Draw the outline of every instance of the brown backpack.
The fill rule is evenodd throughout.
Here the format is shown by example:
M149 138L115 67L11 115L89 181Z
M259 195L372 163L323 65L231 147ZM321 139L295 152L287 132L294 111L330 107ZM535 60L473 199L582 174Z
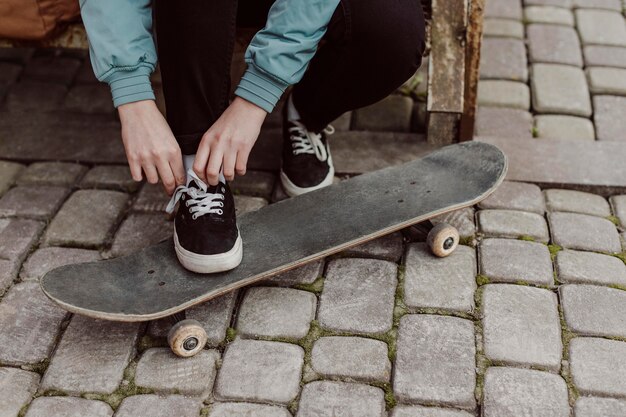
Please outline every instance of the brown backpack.
M40 40L48 37L60 31L69 22L78 18L80 14L80 10L78 0L0 0L0 38L5 38L21 40Z

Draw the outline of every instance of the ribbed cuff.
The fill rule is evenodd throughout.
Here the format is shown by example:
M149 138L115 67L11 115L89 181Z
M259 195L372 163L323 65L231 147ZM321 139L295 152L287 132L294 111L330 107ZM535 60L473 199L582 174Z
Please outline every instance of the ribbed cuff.
M147 67L140 67L131 71L120 70L113 73L106 79L110 87L113 98L113 103L116 108L121 105L133 102L150 99L155 100L155 96L150 81L151 68Z
M235 95L247 100L260 107L269 113L271 113L284 92L288 85L259 70L250 63L248 67L235 91Z

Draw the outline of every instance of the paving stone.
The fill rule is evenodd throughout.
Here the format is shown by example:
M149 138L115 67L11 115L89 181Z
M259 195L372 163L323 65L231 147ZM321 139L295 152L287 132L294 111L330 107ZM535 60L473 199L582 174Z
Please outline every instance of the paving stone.
M474 292L476 288L476 262L474 249L466 246L459 246L449 257L441 258L433 256L425 243L415 243L410 245L407 251L405 263L404 290L404 302L408 307L419 308L430 308L443 309L464 312L472 312L474 308Z
M572 8L572 0L524 0L524 6L533 6L537 5L542 6L554 6L564 8Z
M370 241L346 250L342 252L343 255L356 257L373 258L396 262L401 258L403 251L403 238L401 232L396 232Z
M377 103L353 111L352 126L353 130L385 131L408 132L410 129L411 118L413 105L413 100L409 97L401 95L390 95Z
M283 404L287 404L298 395L302 368L304 359L304 350L299 346L287 343L253 340L244 340L238 339L228 345L223 357L222 365L219 371L216 384L215 395L218 400L239 400L257 402L269 402Z
M520 39L524 39L524 27L521 22L507 19L491 18L485 18L484 23L483 32L484 36L495 37L507 37Z
M549 251L547 246L539 243L508 239L496 239L492 238L483 240L479 248L480 272L494 282L516 283L521 281L538 285L550 286L554 284L552 264Z
M36 56L29 60L24 69L22 77L35 80L61 84L68 86L71 84L81 64L79 60L71 58L48 56Z
M594 94L603 94L626 95L626 69L605 67L592 67L586 69L590 91Z
M17 178L24 168L24 166L20 164L12 162L0 160L0 197L14 184L16 178Z
M286 408L269 405L246 403L215 403L211 406L208 417L289 417L293 417Z
M256 287L248 289L239 309L237 328L240 335L255 337L262 336L267 337L299 339L305 336L309 332L310 322L314 319L317 301L315 294L305 291L288 288L264 287Z
M0 130L3 134L3 139L0 143L0 157L8 159L23 159L25 154L32 160L77 161L96 164L105 163L126 164L126 159L123 144L120 138L120 123L108 115L67 112L52 112L48 113L30 112L27 117L8 117L0 118ZM36 91L36 97L32 99L37 103L36 108L40 108L39 99L40 91ZM54 104L56 110L59 105Z
M40 377L36 373L14 368L0 367L0 392L2 392L2 396L0 396L0 417L14 417L19 415L21 408L29 402L37 390Z
M115 257L129 254L141 249L155 244L172 237L174 228L174 224L164 213L154 214L140 214L132 213L125 219L116 233L110 252L110 256Z
M35 52L35 48L31 47L0 47L0 61L5 61L16 62L22 64L26 63L32 56Z
M515 108L525 110L530 109L530 91L527 85L520 82L501 80L483 80L479 82L478 91L478 105L485 106Z
M474 326L471 321L449 316L423 315L406 315L400 319L396 361L393 382L393 388L396 399L400 402L416 402L470 409L475 407L474 391L475 387L475 353Z
M463 209L457 210L437 216L431 219L432 224L446 223L456 228L461 238L472 238L476 235L475 215L475 211L473 207L468 207Z
M525 22L533 24L535 23L574 26L574 17L573 12L563 7L545 6L529 6L524 8L524 12Z
M62 187L40 186L17 186L8 191L0 200L0 216L15 217L23 217L43 219L49 219L54 215L61 205L70 190Z
M388 382L391 374L391 364L388 357L388 345L382 341L364 338L354 337L330 336L320 338L314 343L311 354L311 362L313 370L324 378L331 379L335 377L345 377L367 382L376 381Z
M612 10L620 12L622 11L622 6L620 0L573 0L573 4L574 8L599 9L603 9Z
M269 284L285 286L289 286L305 284L312 284L317 279L322 276L324 264L323 260L313 261L302 266L280 274L275 275L266 280L263 281L264 284Z
M574 413L575 417L620 417L626 415L626 401L617 399L594 397L580 397L576 402L574 408Z
M539 113L556 113L569 114L577 116L590 116L592 112L590 98L586 80L584 73L581 69L566 65L552 64L533 64L532 69L531 86L533 101L533 107Z
M379 388L371 386L353 383L325 381L317 381L306 384L303 388L296 417L334 417L340 415L366 417L385 417L385 409L384 392Z
M318 319L322 327L338 331L345 331L353 333L383 333L391 329L394 304L395 291L397 283L397 265L391 262L368 259L346 258L332 261L328 264L324 286L320 299L318 314Z
M135 351L135 345L140 323L125 323L96 320L75 314L63 335L57 347L54 355L44 375L42 386L42 390L59 390L71 394L79 395L84 392L90 392L106 394L114 392L122 380L124 371Z
M102 190L79 190L70 196L49 226L44 238L47 245L73 245L92 248L103 245L112 229L118 221L129 200L128 195L116 191Z
M10 86L5 101L5 107L10 111L18 112L35 111L50 111L57 110L61 105L67 93L67 88L62 85L36 81L23 81Z
M485 17L493 17L510 19L515 20L522 20L522 2L519 0L501 0L499 1L493 1L489 2L485 5L485 9L484 13Z
M208 346L216 346L223 342L225 338L237 296L237 291L230 291L228 293L213 299L207 302L199 304L186 310L186 318L190 319L194 319L200 322L208 335ZM169 318L150 322L147 333L151 336L165 338L167 335L172 325Z
M22 283L14 285L5 296L0 304L0 344L3 348L0 352L0 363L11 365L18 365L38 363L47 358L52 350L62 322L67 313L55 305L43 294L37 283Z
M505 284L489 284L484 286L482 310L484 349L486 357L492 360L507 364L527 366L536 366L556 371L560 369L562 348L560 323L557 297L552 291L524 286Z
M626 337L626 291L617 289L592 285L564 285L559 288L559 293L565 320L570 330L576 333L589 336Z
M556 139L587 140L591 141L595 140L595 135L593 123L589 119L580 117L560 115L539 115L535 117L535 129L537 138Z
M101 259L100 255L97 251L91 250L73 248L51 247L38 249L30 256L24 264L20 273L20 277L22 281L33 280L38 280L51 270L61 266L78 263L95 261Z
M266 206L269 203L266 199L258 197L251 197L247 196L235 195L234 198L236 215L240 216L246 213L258 210Z
M428 143L422 135L411 133L389 132L348 131L350 132L337 132L328 139L336 172L340 174L356 174L373 171L413 160L434 150L434 146ZM386 146L381 146L382 142Z
M207 397L211 391L216 374L216 364L220 357L219 353L215 350L203 350L191 358L180 358L173 354L169 348L151 348L144 353L138 363L135 376L135 385L153 390L157 393L170 393L174 392L185 395Z
M147 395L137 395L124 398L114 417L169 417L173 416L182 417L195 417L199 415L202 404L200 400L177 395L167 396L164 397L151 394Z
M75 163L53 162L37 162L28 166L21 174L17 181L17 185L40 185L63 186L68 187L74 185L77 180L87 171L86 167Z
M473 417L474 415L465 411L446 408L427 407L415 405L416 406L411 406L397 405L393 410L390 417Z
M19 267L19 263L15 261L0 259L0 296L12 285L13 281L17 278Z
M234 194L241 194L265 198L269 199L272 193L276 179L275 175L267 172L257 171L249 171L243 176L237 176L234 181L229 182Z
M606 219L583 214L557 212L549 213L548 217L552 236L552 241L563 248L585 250L601 252L616 253L621 252L621 245L617 231L614 224Z
M570 369L573 383L581 395L591 395L621 397L626 397L626 380L624 376L626 372L626 363L623 359L626 355L626 342L588 337L577 337L571 340L569 347Z
M598 195L572 190L554 189L544 190L548 211L571 212L593 215L603 217L611 216L611 211L608 202L602 197Z
M477 113L475 129L475 135L483 137L495 136L496 137L504 137L512 139L523 138L532 138L532 115L527 111L514 109L483 107L479 107Z
M99 166L95 166L86 173L79 185L82 188L110 189L127 192L134 192L139 189L141 183L133 180L128 167L126 166L116 166L103 165Z
M6 62L0 62L0 83L9 84L13 83L17 80L19 76L22 71L22 65Z
M164 191L160 184L154 184L144 183L132 207L133 211L146 211L148 212L153 211L164 212L166 207L169 202L170 198Z
M527 32L529 48L529 59L532 64L537 62L572 65L579 67L583 67L583 61L579 39L576 30L570 27L548 24L531 24L527 26Z
M584 47L583 51L585 60L585 65L588 67L594 66L613 67L626 68L626 47L591 45Z
M47 417L51 416L68 417L113 417L113 411L109 405L105 402L73 397L39 397L34 399L24 417Z
M76 85L70 89L65 99L64 106L66 110L87 113L102 113L114 115L115 109L111 100L111 93L108 85L100 84L94 84Z
M24 219L0 219L0 259L14 261L21 263L25 258L30 250L37 241L40 234L44 227L44 223L39 221Z
M564 250L558 252L555 263L558 275L558 280L563 283L583 283L607 285L617 285L626 286L626 267L620 259L611 256L590 252L586 252L570 250Z
M530 237L539 242L547 243L549 239L547 224L544 218L540 214L511 210L491 209L479 211L477 217L480 230L488 237L495 237L518 238L523 236Z
M593 96L594 110L594 119L598 140L609 141L626 141L626 122L623 117L626 112L626 97L602 96Z
M478 137L477 140L497 146L508 156L509 164L507 178L512 181L535 182L547 187L562 187L577 188L609 195L619 192L626 186L626 166L623 162L626 157L626 149L621 142L600 141L542 140L527 141L523 140L512 140L506 137Z
M526 51L523 41L515 39L493 38L484 38L481 48L481 56L480 79L503 79L526 82L528 78Z
M626 195L617 195L615 196L611 196L609 200L615 215L619 220L621 224L626 225Z
M504 181L496 190L496 191L478 204L481 209L502 209L526 211L541 214L545 213L545 206L544 197L539 187L533 184L508 181Z
M581 40L584 45L594 44L597 45L620 46L626 46L626 26L623 18L621 14L613 11L585 9L577 9L575 13L577 25Z
M568 401L568 393L566 383L560 376L535 370L500 367L489 367L486 372L484 384L483 417L515 416L536 417L569 417L570 413Z

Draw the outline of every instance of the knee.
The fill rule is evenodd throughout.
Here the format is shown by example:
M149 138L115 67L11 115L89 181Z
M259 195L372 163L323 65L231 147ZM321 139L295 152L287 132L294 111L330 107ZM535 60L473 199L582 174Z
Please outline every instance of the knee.
M425 40L425 21L420 0L356 0L352 4L358 3L360 8L359 13L352 16L362 20L353 22L353 36L362 37L367 46L369 58L380 68L388 71L387 76L393 77L399 85L412 76L420 66L426 45Z

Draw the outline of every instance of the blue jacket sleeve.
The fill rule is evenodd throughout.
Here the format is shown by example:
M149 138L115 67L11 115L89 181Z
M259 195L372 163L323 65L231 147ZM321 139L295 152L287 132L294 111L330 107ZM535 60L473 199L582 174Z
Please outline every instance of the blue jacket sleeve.
M80 0L81 14L88 35L91 62L96 76L100 81L107 82L110 86L115 107L131 102L155 98L150 81L150 75L155 69L157 58L152 33L152 12L150 0Z
M270 113L287 87L300 81L317 49L319 42L325 33L331 18L338 5L340 0L276 0L269 12L266 26L256 34L246 51L245 60L248 66L236 90L235 94L257 105Z

